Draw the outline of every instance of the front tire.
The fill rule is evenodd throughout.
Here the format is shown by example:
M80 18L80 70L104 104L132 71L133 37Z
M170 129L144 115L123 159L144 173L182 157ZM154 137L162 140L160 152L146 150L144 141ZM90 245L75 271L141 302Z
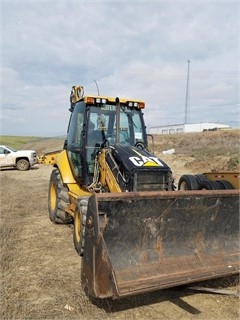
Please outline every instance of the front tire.
M30 164L28 160L24 159L19 159L16 164L17 169L20 171L25 171L29 169L30 168Z
M68 214L65 211L66 206L70 203L68 193L68 188L64 187L62 179L60 173L58 169L56 169L52 171L50 178L49 186L48 201L49 217L52 222L60 224L68 224L72 222L72 217Z
M74 225L73 238L74 246L77 252L80 256L83 256L84 250L85 232L87 211L88 201L89 196L83 196L78 199L77 204L74 215Z

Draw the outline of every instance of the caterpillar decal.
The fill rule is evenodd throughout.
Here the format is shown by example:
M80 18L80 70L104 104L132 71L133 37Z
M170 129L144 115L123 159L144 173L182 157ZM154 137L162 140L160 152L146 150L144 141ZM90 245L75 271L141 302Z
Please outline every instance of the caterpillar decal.
M159 166L163 167L164 165L161 160L157 157L151 156L145 156L133 149L132 149L135 153L139 155L137 158L137 156L133 156L129 158L135 166L139 167L144 166L144 167L153 166Z

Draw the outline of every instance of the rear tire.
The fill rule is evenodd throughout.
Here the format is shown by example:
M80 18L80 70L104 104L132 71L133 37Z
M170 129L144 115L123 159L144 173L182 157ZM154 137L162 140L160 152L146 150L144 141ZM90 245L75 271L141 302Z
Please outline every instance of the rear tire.
M206 176L202 174L199 174L195 175L196 178L199 185L202 181L204 181L208 180Z
M219 190L220 188L216 181L205 180L201 182L199 186L199 189L202 190Z
M70 203L68 193L68 188L64 187L60 173L58 169L56 169L52 171L50 178L49 186L48 201L49 217L52 222L59 224L68 224L72 222L72 217L68 214L65 211L66 206Z
M30 164L28 160L24 159L19 159L16 164L17 169L20 171L25 171L29 169L30 168Z
M216 182L219 186L219 189L229 190L230 189L234 189L231 183L226 180L216 180Z
M80 256L83 256L84 250L85 231L86 221L87 210L88 204L88 200L89 196L83 196L78 199L78 200L74 215L74 225L73 238L74 246L77 252Z
M181 176L181 177L178 184L178 190L198 190L198 183L197 178L193 175L189 175L188 174Z

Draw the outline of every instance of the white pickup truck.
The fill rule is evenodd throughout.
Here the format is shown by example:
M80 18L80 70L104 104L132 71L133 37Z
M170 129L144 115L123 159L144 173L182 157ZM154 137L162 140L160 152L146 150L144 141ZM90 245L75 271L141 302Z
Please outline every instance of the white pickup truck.
M7 146L1 145L0 146L0 168L9 167L17 168L18 170L23 171L27 170L34 165L38 163L38 159L37 154L34 150L14 150L14 149Z

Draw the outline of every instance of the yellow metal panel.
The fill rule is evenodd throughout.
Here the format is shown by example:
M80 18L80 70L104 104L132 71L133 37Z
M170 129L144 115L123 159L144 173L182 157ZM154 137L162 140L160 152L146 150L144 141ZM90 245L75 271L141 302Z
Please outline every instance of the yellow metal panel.
M121 190L112 172L107 164L106 165L106 173L105 171L106 177L106 181L109 188L110 192L121 192Z
M39 157L39 163L43 163L49 165L54 165L54 164L56 160L57 155L61 152L63 151L61 150L56 150L58 151L49 152L44 154Z
M76 198L85 195L89 195L90 193L81 189L81 187L77 182L74 177L70 166L68 156L66 150L61 150L57 151L51 152L45 154L40 158L44 160L41 162L58 168L59 170L64 184L67 184L69 191L75 199Z
M74 197L78 196L77 197L81 196L90 195L90 193L82 189L81 188L78 184L74 183L76 184L67 184L69 190L69 194L70 192L72 196Z
M121 192L121 190L111 170L106 162L106 151L104 148L98 158L99 161L101 174L100 177L100 182L103 186L107 186L108 187L110 192Z
M226 180L231 183L234 189L240 189L240 173L238 172L213 172L209 173L204 173L205 176L210 180Z
M76 181L73 176L71 168L69 164L69 161L66 150L63 150L57 154L56 155L53 165L58 167L59 171L60 171L63 183L70 184L72 184L70 183L76 184Z
M58 154L57 154L55 163L59 170L62 177L62 179L63 183L67 184L68 188L70 193L74 194L76 197L85 195L89 195L89 192L84 191L77 182L74 177L70 166L68 156L66 150L63 150L63 151Z

